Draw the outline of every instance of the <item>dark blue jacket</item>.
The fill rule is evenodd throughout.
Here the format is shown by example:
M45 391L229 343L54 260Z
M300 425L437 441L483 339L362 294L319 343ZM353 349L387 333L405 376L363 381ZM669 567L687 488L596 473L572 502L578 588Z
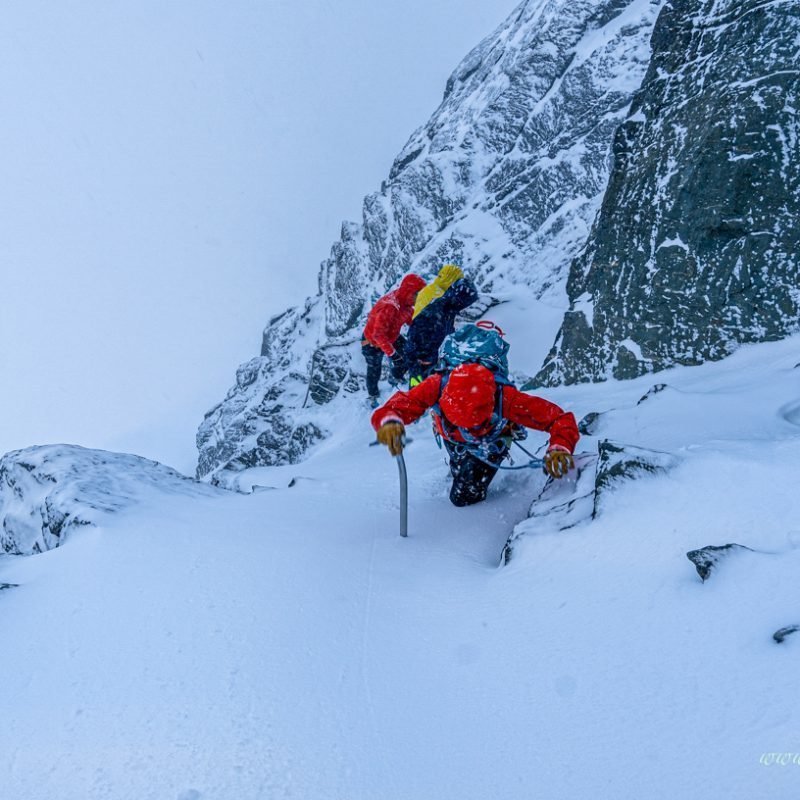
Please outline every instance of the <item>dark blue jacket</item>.
M443 295L426 306L413 320L408 331L405 352L407 366L412 376L424 373L437 362L439 349L445 338L455 330L455 320L458 314L478 299L478 292L472 281L466 278L462 278L454 283Z

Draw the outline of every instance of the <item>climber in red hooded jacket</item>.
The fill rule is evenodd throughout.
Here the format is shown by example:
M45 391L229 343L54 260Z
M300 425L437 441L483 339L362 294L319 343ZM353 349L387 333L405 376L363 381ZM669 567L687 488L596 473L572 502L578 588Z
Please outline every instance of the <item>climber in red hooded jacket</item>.
M458 507L484 501L490 483L508 452L511 428L516 425L549 432L550 442L544 461L544 469L553 478L562 478L574 464L572 454L579 438L577 425L573 414L544 399L526 394L509 385L497 383L491 371L478 363L461 364L447 375L435 373L407 392L398 392L372 414L371 422L381 443L387 445L393 456L402 452L404 427L420 418L428 409L432 409L434 428L443 441L450 458L450 470L454 479L450 494L451 501Z
M411 323L416 295L426 284L423 278L415 274L408 274L402 280L399 287L380 298L370 312L362 338L362 352L367 363L367 390L373 404L377 405L379 393L378 383L384 354L392 361L392 374L395 380L402 381L406 371L404 352L405 342L400 333L403 326Z

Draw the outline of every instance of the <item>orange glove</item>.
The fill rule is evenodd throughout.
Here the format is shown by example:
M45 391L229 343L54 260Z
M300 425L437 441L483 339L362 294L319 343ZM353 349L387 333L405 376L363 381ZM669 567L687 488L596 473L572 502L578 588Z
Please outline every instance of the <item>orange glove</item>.
M556 479L564 477L574 465L574 458L570 453L563 450L555 449L548 452L544 458L544 468L548 475Z
M388 447L392 456L397 456L402 454L403 450L403 441L405 434L405 429L402 423L394 421L390 421L382 425L377 433L377 440Z

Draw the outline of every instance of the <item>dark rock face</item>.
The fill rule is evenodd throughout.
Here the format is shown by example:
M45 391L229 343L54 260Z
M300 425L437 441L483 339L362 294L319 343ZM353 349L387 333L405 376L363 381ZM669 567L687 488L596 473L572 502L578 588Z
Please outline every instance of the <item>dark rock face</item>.
M443 101L426 125L415 132L396 159L381 190L364 198L362 224L345 223L328 259L321 266L318 297L271 321L265 333L261 357L242 367L226 399L208 415L198 431L199 475L207 477L257 464L295 463L327 430L314 409L355 388L363 371L359 349L347 346L360 336L370 305L410 270L428 276L449 261L461 265L483 292L477 307L485 311L504 287L524 286L526 292L565 307L564 291L569 265L585 242L607 184L611 167L613 131L627 117L632 95L639 88L650 58L649 37L662 0L528 0L462 61L448 81ZM286 431L300 432L286 439Z
M169 467L137 456L89 449L71 445L50 445L9 452L0 459L0 552L18 555L25 555L42 552L59 546L71 531L82 526L96 524L104 514L119 512L138 503L144 493L153 492L198 496L210 496L218 491L182 475ZM2 584L0 588L8 588L11 584Z
M800 143L798 45L800 38L800 3L753 0L671 0L661 12L654 31L652 63L628 118L615 134L613 173L588 245L572 266L568 287L571 304L550 356L535 381L541 385L633 377L677 364L691 365L728 356L740 343L780 339L797 329L800 312Z
M716 568L721 560L729 556L738 552L754 552L749 548L734 543L730 543L722 546L709 546L699 549L687 552L687 558L694 564L698 574L704 583Z

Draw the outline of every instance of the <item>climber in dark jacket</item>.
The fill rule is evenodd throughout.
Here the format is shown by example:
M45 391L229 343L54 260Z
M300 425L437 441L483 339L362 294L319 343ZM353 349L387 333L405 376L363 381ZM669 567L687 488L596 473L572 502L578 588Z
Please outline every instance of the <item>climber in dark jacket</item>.
M428 304L413 320L408 330L405 348L405 358L412 387L424 379L436 365L440 346L446 337L454 332L456 316L478 299L478 292L473 282L467 278L462 278L453 283L441 297Z

